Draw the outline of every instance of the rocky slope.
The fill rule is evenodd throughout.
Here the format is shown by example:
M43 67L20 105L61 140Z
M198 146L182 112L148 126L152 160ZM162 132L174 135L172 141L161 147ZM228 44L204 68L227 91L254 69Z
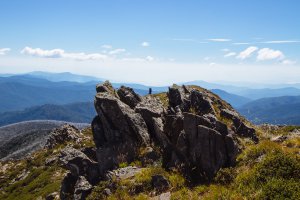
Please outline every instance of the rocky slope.
M287 199L293 199L300 194L299 183L300 164L299 159L299 136L296 127L287 128L270 126L254 127L241 117L231 106L209 91L195 86L180 86L174 85L165 93L143 96L136 94L133 89L122 86L116 91L108 81L96 86L95 107L97 114L92 122L91 130L80 131L72 126L66 126L52 132L43 149L31 155L33 160L27 159L16 162L12 161L1 163L0 184L0 199L14 199L23 194L24 199L44 198L49 199L221 199L240 199L254 197L258 199L274 199L268 197L270 191L274 191L276 197L281 190ZM26 187L18 188L21 184ZM55 172L55 176L50 176Z
M0 127L0 161L11 159L18 159L22 158L27 155L42 148L46 142L48 137L53 129L58 128L67 123L63 121L47 120L34 120L32 121L28 121L22 122ZM88 124L78 123L73 123L73 125L81 129L89 126Z

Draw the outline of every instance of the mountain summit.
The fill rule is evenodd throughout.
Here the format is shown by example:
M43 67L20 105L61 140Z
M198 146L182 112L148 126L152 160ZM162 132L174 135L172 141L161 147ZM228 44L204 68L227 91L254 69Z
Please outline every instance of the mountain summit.
M196 199L204 197L208 199L241 199L245 193L249 198L257 195L259 200L270 196L270 191L275 195L282 197L281 190L287 199L293 199L300 194L298 187L300 164L298 155L299 149L299 130L295 127L281 127L270 125L266 125L259 127L252 125L242 117L227 103L210 91L196 86L174 85L168 88L168 92L159 94L140 96L131 88L123 86L116 90L108 81L97 85L94 105L97 113L91 124L91 128L80 130L72 126L66 125L51 132L44 143L44 147L18 160L8 160L0 163L0 173L1 199L16 199L20 194L26 199L74 199L78 200L111 199ZM288 185L283 188L276 181Z

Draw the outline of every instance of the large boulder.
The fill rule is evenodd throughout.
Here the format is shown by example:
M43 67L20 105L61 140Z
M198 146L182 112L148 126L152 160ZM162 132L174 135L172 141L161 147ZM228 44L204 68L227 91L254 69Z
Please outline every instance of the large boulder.
M62 150L60 154L59 159L60 162L63 167L70 171L71 175L74 177L85 176L89 182L93 184L97 183L100 179L100 176L97 162L96 162L92 160L86 155L82 152L78 150L71 147L67 147Z
M118 167L119 163L126 162L130 163L137 157L139 148L143 146L146 147L150 145L150 137L147 125L140 113L135 112L134 107L141 101L140 97L135 94L132 89L123 87L118 90L118 97L108 92L99 92L95 97L95 108L98 114L94 119L92 123L92 127L95 143L97 148L96 152L100 173L103 177L106 171L111 170Z

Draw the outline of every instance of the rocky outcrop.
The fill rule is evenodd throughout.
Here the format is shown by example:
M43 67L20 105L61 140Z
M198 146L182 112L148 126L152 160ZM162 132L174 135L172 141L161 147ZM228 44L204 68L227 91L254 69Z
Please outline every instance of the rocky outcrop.
M60 195L60 199L70 199L70 196L73 196L73 199L80 200L84 199L90 193L92 189L92 185L95 185L100 179L98 164L94 161L90 159L82 152L78 150L71 147L65 147L61 152L59 158L60 164L61 162L62 167L66 168L69 172L65 177L62 183Z
M231 111L227 109L222 109L220 114L221 114L222 117L232 120L233 124L233 126L232 127L236 134L243 137L247 137L252 139L253 141L257 143L258 141L258 137L256 136L255 129L250 127L247 125L245 123L241 118L238 113L234 112L236 111Z
M72 141L76 143L79 143L80 141L80 131L75 126L68 124L66 124L61 127L53 130L50 134L46 142L45 147L46 148L52 148L59 144L62 144L68 141Z
M122 100L108 92L102 92L96 94L95 101L95 107L98 114L93 121L92 124L94 139L97 149L96 153L101 175L104 175L107 170L113 169L123 162L132 162L137 156L138 149L142 146L149 146L150 142L150 138L147 126L141 114L136 112L128 105L126 103L130 99L136 95L127 93ZM132 91L132 90L122 88L128 93ZM126 96L131 97L129 98L125 97Z
M256 137L254 129L246 125L236 112L227 104L221 100L215 95L203 89L199 89L194 87L173 85L169 90L167 94L169 105L168 107L164 107L160 100L151 95L141 97L134 92L133 89L121 86L116 93L107 81L105 84L97 86L97 93L95 97L95 107L98 115L94 119L92 123L92 127L95 143L97 148L96 153L100 175L103 176L110 170L117 168L120 163L125 162L129 163L136 159L140 159L139 154L141 148L146 149L154 149L150 146L159 146L161 150L160 152L163 160L163 166L167 168L176 168L183 172L185 176L198 180L208 180L212 179L218 170L223 167L228 167L234 165L238 151L238 147L235 138L238 136L249 137L256 141ZM233 121L231 127L219 120L220 115Z

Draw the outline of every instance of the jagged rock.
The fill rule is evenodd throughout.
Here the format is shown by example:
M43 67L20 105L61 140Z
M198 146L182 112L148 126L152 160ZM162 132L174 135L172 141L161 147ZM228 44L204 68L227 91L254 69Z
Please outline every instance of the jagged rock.
M164 176L160 175L154 175L153 177L152 175L151 183L153 188L157 191L161 192L166 191L169 187L170 189L170 184L169 182Z
M73 199L74 190L77 179L78 178L74 176L70 173L68 173L64 178L61 184L60 197L61 200L66 200Z
M107 142L119 142L131 140L136 140L141 144L145 144L145 145L149 144L149 140L150 140L146 124L140 114L136 113L127 105L115 97L106 93L97 93L95 100L95 107L100 119L103 130L104 137Z
M255 129L248 126L240 119L238 118L234 118L233 121L234 126L235 130L235 133L243 137L247 137L252 139L253 141L257 143L258 141L258 137L256 136Z
M142 159L137 155L141 148L152 149L150 145L156 145L160 147L162 156L163 166L167 168L177 167L181 171L188 177L213 179L212 178L221 167L226 167L234 165L238 150L235 138L235 134L246 136L255 135L255 132L243 122L237 113L227 104L206 90L198 90L193 87L180 86L172 85L167 93L169 105L166 110L160 101L151 95L141 98L130 88L122 87L117 91L117 95L106 91L98 93L95 98L95 107L98 114L94 119L92 123L92 128L95 142L97 149L96 151L100 174L105 175L107 171L115 169L120 163L125 162L129 163L133 161L137 158ZM217 110L224 117L232 119L233 123L233 128L218 120ZM150 156L155 151L149 151Z
M85 176L90 183L94 184L98 182L100 178L99 170L98 165L95 161L93 161L86 156L85 154L78 150L71 147L66 147L66 148L62 150L59 159L63 167L64 167L69 170L74 177Z
M133 89L128 87L122 86L117 90L117 93L121 101L128 105L132 108L134 108L138 103L142 101L141 97L137 94L135 93Z
M180 92L180 87L179 87L175 85L171 86L173 87L169 87L169 90L167 94L168 94L169 102L169 103L171 107L175 107L181 105L183 102L183 94L181 90Z
M55 129L50 133L49 137L46 142L45 147L46 148L54 148L56 145L61 144L62 144L68 141L72 141L79 142L80 138L80 132L75 126L67 124L66 124L59 128Z
M96 89L97 93L101 93L105 92L113 94L115 94L115 91L113 87L109 81L105 81L104 83L98 84L96 85Z
M88 195L89 195L92 190L93 187L92 186L86 179L84 176L79 176L74 187L74 198L72 199L77 200L85 200Z
M191 106L198 115L202 115L211 113L212 114L216 113L215 112L210 100L206 98L205 97L200 91L193 89L191 92L190 96Z
M224 117L233 121L233 126L235 133L239 135L239 136L251 138L254 142L258 142L258 138L256 135L255 129L248 126L243 122L238 114L234 111L233 111L226 109L222 109L220 114Z
M117 179L121 180L130 178L134 177L137 173L141 172L141 168L140 168L133 166L127 166L129 167L120 168L116 170L108 171L106 175L106 179L111 180L116 178Z
M85 147L87 148L82 148L81 151L83 153L90 159L93 161L97 162L96 149L95 147Z
M157 117L161 117L162 113L163 115L164 110L162 102L158 99L154 97L150 96L147 96L142 99L144 100L137 104L138 105L134 108L136 112L141 114L145 121L147 121L150 119L148 118Z
M95 143L97 147L96 153L100 171L103 176L107 170L111 170L118 166L119 163L126 162L131 163L137 156L139 146L149 146L150 142L150 137L147 126L141 114L137 113L126 104L119 100L118 98L107 93L98 93L95 98L95 106L98 116L93 120L92 127Z
M229 119L239 118L239 117L238 113L227 109L222 109L220 114L222 114L220 115L226 118Z
M202 176L203 175L209 179L211 179L220 168L232 165L232 163L228 163L230 159L226 144L226 139L218 132L214 130L204 126L198 124L196 131L192 131L186 127L185 129L187 137L189 144L189 159L193 168L193 174Z

